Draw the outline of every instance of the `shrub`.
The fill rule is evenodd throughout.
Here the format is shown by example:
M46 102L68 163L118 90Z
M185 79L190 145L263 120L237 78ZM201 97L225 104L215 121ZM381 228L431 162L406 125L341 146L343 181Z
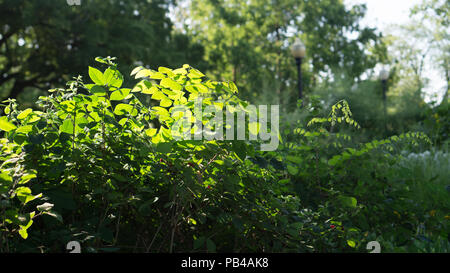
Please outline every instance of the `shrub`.
M188 140L175 138L185 132L196 132L198 128L183 127L172 130L194 108L196 99L203 98L202 107L227 105L241 112L248 103L239 99L234 83L209 80L204 74L188 65L175 69L163 67L154 70L138 67L132 73L139 82L131 88L123 88L123 78L112 58L96 58L107 68L103 71L89 67L90 83L84 83L80 76L69 82L66 88L50 90L51 95L39 97L39 110L27 109L20 111L14 99L3 102L5 116L0 117L0 128L4 136L0 140L0 252L62 252L69 241L80 241L83 252L343 252L366 251L366 243L377 239L387 251L442 251L447 249L445 213L446 205L436 210L439 219L427 217L433 210L433 206L418 208L413 201L425 183L407 173L413 166L405 165L401 150L418 151L429 147L429 139L423 133L408 133L366 143L356 143L354 138L360 126L353 118L348 103L343 100L334 105L328 117L317 117L324 111L319 100L313 96L308 105L298 111L301 118L295 123L289 122L282 131L282 143L277 151L259 151L255 141ZM212 126L213 115L203 121L205 127ZM421 244L420 238L432 238L435 243ZM188 110L181 115L175 110L181 106ZM416 232L424 224L428 233ZM440 199L445 200L447 192L440 191Z
M419 150L429 147L430 139L422 133L408 133L382 140L375 140L368 143L358 143L353 140L360 126L353 118L348 104L343 100L332 106L330 116L321 118L306 114L306 122L299 122L294 125L289 124L285 131L285 141L275 156L284 164L284 172L279 172L281 180L293 186L303 208L315 212L317 217L309 232L309 244L313 250L319 252L366 251L367 243L374 240L383 241L384 250L388 251L403 245L416 237L417 221L412 226L407 218L398 218L399 213L413 210L413 204L404 201L405 195L412 194L400 185L400 177L406 178L411 176L403 174L395 177L396 171L393 166L403 159L401 152L405 150ZM319 100L311 100L312 102L304 112L322 112ZM303 240L305 235L303 230Z
M83 83L81 76L68 83L68 88L50 90L51 95L39 97L40 112L29 109L18 111L14 100L7 101L6 110L7 115L1 118L1 128L6 133L0 143L2 168L1 181L2 218L0 223L3 251L38 251L38 246L44 246L40 251L49 252L62 251L67 242L74 240L80 241L84 251L134 251L157 252L190 251L287 251L291 245L296 246L300 243L278 228L293 222L292 211L298 209L298 199L287 194L285 185L277 183L271 173L245 158L255 153L253 146L243 141L228 142L184 140L175 142L169 129L177 121L171 114L176 105L192 106L192 101L201 96L206 104L216 103L212 99L226 99L228 104L245 104L237 98L234 84L207 80L201 72L187 65L175 70L161 67L156 71L139 67L132 72L142 80L132 88L122 88L123 78L112 58L96 59L107 66L104 72L90 66L89 73L92 83ZM148 106L139 101L139 96L151 96L153 105ZM33 223L33 219L42 214L46 215ZM44 193L35 196L31 192ZM16 236L18 230L22 238Z

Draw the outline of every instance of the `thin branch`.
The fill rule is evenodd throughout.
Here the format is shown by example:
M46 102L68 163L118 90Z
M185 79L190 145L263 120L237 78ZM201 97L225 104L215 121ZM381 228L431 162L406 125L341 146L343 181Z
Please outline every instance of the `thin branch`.
M149 246L147 247L146 252L148 253L150 250L153 244L154 243L157 236L163 225L163 223L161 223L152 239L152 240Z

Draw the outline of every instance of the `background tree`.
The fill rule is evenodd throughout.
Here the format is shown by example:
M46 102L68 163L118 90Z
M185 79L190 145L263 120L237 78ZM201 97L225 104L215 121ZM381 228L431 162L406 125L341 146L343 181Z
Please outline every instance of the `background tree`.
M82 70L87 77L86 68L96 56L107 55L118 57L125 76L137 64L142 63L150 65L179 65L185 63L196 65L203 55L203 47L193 44L186 35L172 33L172 24L167 15L171 0L140 0L118 1L84 0L80 6L70 6L64 1L38 0L34 1L16 0L0 0L0 91L0 96L16 98L24 89L45 90L56 85L61 85Z
M308 52L304 66L306 87L314 86L320 76L337 74L344 70L353 78L357 78L366 70L374 66L383 55L383 46L379 36L374 29L359 27L359 20L364 16L366 7L362 5L353 6L349 10L342 1L255 0L245 2L234 0L215 0L201 1L193 0L188 7L180 9L179 21L188 22L184 26L184 30L205 46L206 61L210 64L209 72L222 79L234 79L245 97L254 99L263 97L269 101L274 97L286 97L285 101L295 101L296 72L289 48L295 36L300 35L305 42Z
M429 43L432 62L441 71L441 75L445 78L447 83L446 90L444 90L444 96L443 103L448 103L450 80L450 5L450 1L446 0L429 0L427 1L423 0L421 4L417 5L412 11L412 15L415 15L418 19L423 30L427 30L423 33L427 36L426 42Z

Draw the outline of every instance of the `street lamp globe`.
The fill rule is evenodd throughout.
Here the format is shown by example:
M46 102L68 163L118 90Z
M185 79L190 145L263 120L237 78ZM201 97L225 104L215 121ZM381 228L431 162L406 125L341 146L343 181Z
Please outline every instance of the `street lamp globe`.
M299 38L296 38L296 39L293 45L292 46L291 50L292 54L296 59L305 57L306 53L306 48L305 46Z
M386 81L389 77L389 71L387 71L387 70L383 68L380 72L380 75L379 76L382 81Z

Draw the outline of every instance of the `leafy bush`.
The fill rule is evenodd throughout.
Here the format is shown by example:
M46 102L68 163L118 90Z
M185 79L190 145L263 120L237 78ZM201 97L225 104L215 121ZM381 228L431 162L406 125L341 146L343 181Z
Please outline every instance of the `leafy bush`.
M444 98L441 104L432 108L428 109L423 115L424 117L421 126L426 133L432 137L433 141L436 145L440 145L448 148L450 128L450 105L448 101L448 98Z
M277 151L258 151L253 141L182 140L174 138L173 127L184 117L176 112L177 107L183 106L192 112L196 99L203 98L203 107L228 105L241 111L248 103L238 99L235 83L211 81L199 71L187 65L177 69L161 67L156 71L139 67L131 72L139 82L132 88L123 88L123 78L112 58L96 58L107 68L103 71L89 67L90 83L86 83L79 77L68 83L67 88L50 90L51 95L39 97L40 111L29 109L19 111L15 100L3 101L5 116L0 117L0 128L5 136L0 139L0 211L0 252L61 252L69 241L79 241L84 252L342 252L365 251L367 241L379 240L387 250L426 250L441 251L446 249L445 230L449 225L442 216L448 205L435 209L439 218L422 218L433 210L433 204L420 210L411 201L422 185L406 171L398 172L404 167L401 150L418 151L429 146L429 139L421 133L409 133L367 143L356 143L353 138L360 126L353 118L348 103L343 100L334 105L328 117L317 117L325 111L319 99L312 97L307 107L299 110L300 119L296 123L288 122L282 132L282 143ZM436 241L432 245L417 244L417 228L424 225Z
M401 197L395 203L395 209L398 213L399 218L407 219L414 228L412 235L413 238L404 246L400 249L392 249L396 251L411 251L416 249L421 252L429 252L433 251L446 252L450 251L450 217L449 213L450 209L450 185L448 178L450 175L450 158L447 152L431 150L420 153L403 153L399 161L391 167L390 178L397 191L403 193Z
M161 67L156 71L140 68L133 71L137 78L145 78L131 89L122 87L123 78L112 59L96 59L108 66L104 73L90 66L89 74L93 83L85 85L80 77L68 83L68 89L51 89L52 95L40 98L41 111L26 110L18 111L14 100L9 100L0 128L5 131L5 138L1 139L2 191L1 247L2 251L37 251L40 245L44 252L61 251L67 242L77 239L87 251L143 251L150 252L195 251L285 251L294 240L277 227L293 222L292 210L299 208L296 197L286 195L286 186L275 182L272 174L245 158L255 153L253 146L242 141L230 142L204 141L174 141L169 129L177 121L170 114L176 105L192 106L192 101L201 96L206 104L213 104L213 98L227 99L229 103L243 103L235 95L234 84L206 80L201 72L187 65L175 70ZM150 96L159 105L147 106L140 102L137 94ZM10 227L13 223L20 226L19 232L23 239L27 238L25 230L29 231L30 237L24 243L15 235L17 230ZM44 217L31 226L35 217L43 214L57 217ZM33 196L31 191L45 194ZM15 195L20 199L13 203ZM17 187L27 183L28 187Z
M370 241L377 240L382 241L386 251L391 251L416 237L416 229L420 222L410 225L409 220L397 217L403 212L412 211L414 205L404 201L405 197L421 189L408 191L401 186L399 179L411 177L405 174L394 176L399 173L393 167L402 159L401 150L419 150L429 146L430 140L422 133L409 133L367 143L354 143L352 128L359 129L359 124L353 120L349 105L343 100L332 107L329 117L321 118L309 116L305 125L300 122L296 125L285 130L288 134L282 148L280 161L285 162L286 171L282 178L293 185L302 206L317 213L316 225L310 231L310 244L312 249L319 252L340 251L366 251L366 244ZM308 112L321 112L321 103L313 99ZM338 128L339 124L347 124L349 128ZM447 236L446 231L440 230L441 234ZM442 218L440 222L446 221Z

